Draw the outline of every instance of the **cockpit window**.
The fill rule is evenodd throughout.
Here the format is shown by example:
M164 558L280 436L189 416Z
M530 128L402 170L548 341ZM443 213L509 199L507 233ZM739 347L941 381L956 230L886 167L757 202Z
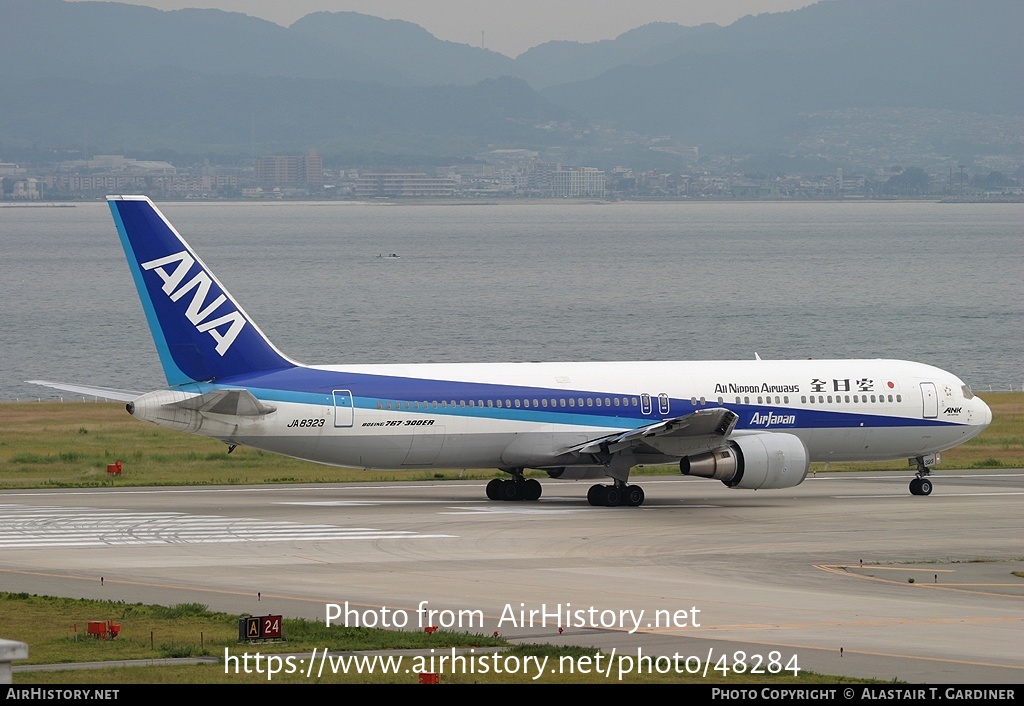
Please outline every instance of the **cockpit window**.
M962 386L962 391L965 399L969 400L973 399L974 395L972 391L970 386L966 384Z

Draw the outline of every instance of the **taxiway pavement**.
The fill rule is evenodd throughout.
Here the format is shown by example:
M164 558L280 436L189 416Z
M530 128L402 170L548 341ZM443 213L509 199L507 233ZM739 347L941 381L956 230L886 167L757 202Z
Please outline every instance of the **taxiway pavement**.
M164 604L196 602L230 613L325 619L329 603L348 610L349 623L405 622L407 630L433 625L474 633L498 632L512 640L593 646L620 655L676 655L703 663L733 662L741 651L748 665L768 667L772 660L815 672L936 684L1023 683L1024 674L1024 470L939 471L931 497L909 495L910 472L820 474L794 489L755 492L729 489L712 480L635 476L648 498L641 508L597 508L586 503L587 482L546 481L540 502L487 502L483 481L15 491L0 493L0 590Z

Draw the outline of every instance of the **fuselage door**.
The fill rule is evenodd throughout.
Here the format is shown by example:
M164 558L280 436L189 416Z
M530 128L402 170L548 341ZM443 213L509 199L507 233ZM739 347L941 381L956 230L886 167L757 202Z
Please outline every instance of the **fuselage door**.
M922 395L923 405L923 418L928 419L933 419L938 417L938 398L935 384L931 382L923 382L920 386Z
M670 407L669 398L666 393L660 393L658 396L659 415L663 416L667 416L670 411Z
M351 392L347 390L333 390L334 408L334 425L336 428L341 427L353 427L354 410L353 401Z

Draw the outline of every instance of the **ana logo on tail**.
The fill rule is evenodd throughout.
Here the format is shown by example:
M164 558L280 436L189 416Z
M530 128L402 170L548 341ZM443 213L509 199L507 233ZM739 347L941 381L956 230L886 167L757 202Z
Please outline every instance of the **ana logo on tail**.
M140 264L144 271L154 271L163 281L162 289L172 302L177 302L190 291L194 290L191 301L185 312L185 316L195 327L197 331L209 333L216 343L216 352L223 357L246 324L246 319L236 310L216 318L210 318L219 307L228 300L222 292L207 306L207 298L213 285L212 277L200 268L196 275L186 282L185 281L196 260L186 251L180 252ZM165 267L175 265L170 273ZM221 332L221 327L227 327L227 331Z

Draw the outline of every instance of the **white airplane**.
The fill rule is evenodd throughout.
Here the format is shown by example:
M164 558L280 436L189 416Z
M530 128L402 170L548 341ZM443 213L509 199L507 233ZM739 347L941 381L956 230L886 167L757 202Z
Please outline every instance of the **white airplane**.
M909 487L914 495L931 494L930 471L939 453L977 436L991 421L991 411L958 377L929 365L897 360L832 360L669 362L578 362L311 366L292 361L274 346L149 199L143 196L108 196L108 202L170 387L146 394L42 381L36 383L126 401L129 414L157 425L218 439L230 446L243 445L321 463L367 469L498 468L512 477L489 482L486 493L491 500L538 500L541 483L524 477L525 469L539 469L560 480L610 478L613 482L590 487L589 504L639 506L645 500L642 488L628 483L631 469L639 465L678 463L682 474L720 480L729 487L745 489L791 488L804 481L811 462L864 461L909 458L918 470Z

